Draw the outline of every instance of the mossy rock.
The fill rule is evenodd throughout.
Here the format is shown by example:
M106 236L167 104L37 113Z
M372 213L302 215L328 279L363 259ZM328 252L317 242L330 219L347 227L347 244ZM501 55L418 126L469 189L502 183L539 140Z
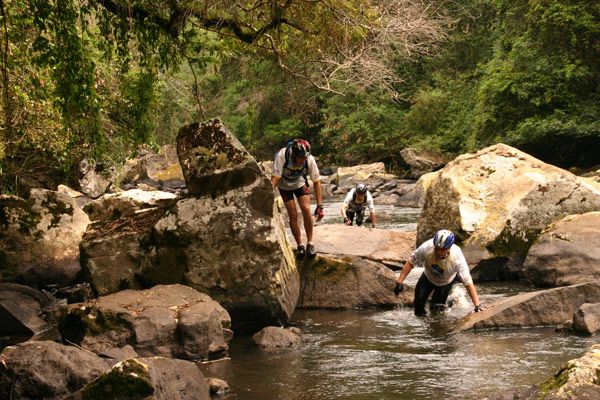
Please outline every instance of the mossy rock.
M107 373L101 376L84 387L81 392L81 399L86 400L127 399L133 400L144 399L153 394L154 390L148 367L148 366L135 359L127 359L117 364Z

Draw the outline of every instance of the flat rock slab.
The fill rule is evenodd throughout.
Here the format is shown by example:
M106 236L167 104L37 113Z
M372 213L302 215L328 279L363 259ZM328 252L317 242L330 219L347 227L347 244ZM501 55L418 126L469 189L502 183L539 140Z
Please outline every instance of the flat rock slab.
M348 226L340 224L315 225L315 242L318 253L337 254L355 256L380 262L394 261L403 263L415 248L416 236L416 232L404 232L385 229L372 228L353 226Z

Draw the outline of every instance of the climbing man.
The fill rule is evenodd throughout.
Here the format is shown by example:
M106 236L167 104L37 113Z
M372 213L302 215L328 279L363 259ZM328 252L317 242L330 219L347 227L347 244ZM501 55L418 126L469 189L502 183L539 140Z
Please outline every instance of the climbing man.
M356 216L356 225L361 226L363 222L365 207L369 207L369 217L372 227L376 227L376 217L372 195L371 194L364 183L359 183L348 192L342 204L340 209L343 220L346 225L353 225L354 219Z
M313 220L310 210L310 191L307 176L312 180L317 204L314 215L317 222L321 220L324 215L322 203L322 190L319 171L315 158L310 153L311 147L308 141L301 139L295 139L276 153L273 168L273 174L271 179L273 187L278 189L287 210L291 230L297 245L296 254L297 259L303 259L306 253L312 258L317 254L313 240ZM301 211L307 240L306 249L303 244L298 219L298 214L294 197L295 196Z
M445 310L446 302L453 285L459 282L463 284L474 306L474 312L482 312L482 307L465 258L460 248L454 244L455 237L452 231L446 230L438 230L432 239L427 240L414 251L404 265L396 281L394 292L397 296L403 289L403 282L415 265L425 268L415 287L414 306L415 316L426 316L425 305L429 295L433 292L430 302L430 311L437 312Z

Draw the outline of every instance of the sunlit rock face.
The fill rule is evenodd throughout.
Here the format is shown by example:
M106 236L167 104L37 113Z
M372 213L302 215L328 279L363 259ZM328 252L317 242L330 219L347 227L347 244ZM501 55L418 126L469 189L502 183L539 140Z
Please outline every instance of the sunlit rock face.
M428 239L439 229L451 229L456 233L470 263L493 259L516 260L521 263L535 240L546 226L570 214L579 214L600 209L600 187L593 181L578 177L563 169L550 165L507 145L499 144L485 148L477 153L461 155L435 173L427 192L417 231L417 245Z
M66 286L72 282L80 270L79 259L79 244L90 221L88 217L71 197L63 193L41 189L33 189L28 199L5 195L0 195L0 277L2 281L23 283L33 286L51 284Z

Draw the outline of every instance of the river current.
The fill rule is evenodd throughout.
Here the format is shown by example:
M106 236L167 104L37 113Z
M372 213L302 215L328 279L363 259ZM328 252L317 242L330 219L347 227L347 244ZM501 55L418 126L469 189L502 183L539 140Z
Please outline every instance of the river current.
M291 324L302 330L303 343L292 350L264 351L253 345L250 336L235 337L230 343L229 358L199 366L205 375L226 380L232 391L228 399L253 400L309 400L326 399L371 400L404 399L480 399L527 388L547 380L568 360L579 357L594 343L594 339L558 333L552 328L506 329L451 333L454 322L471 311L472 307L463 286L457 285L451 295L456 303L444 316L417 318L410 307L398 307L394 309L314 310L295 310ZM389 214L378 227L403 230L415 230L419 210L390 207L378 207ZM483 303L490 303L502 297L535 289L518 282L477 285ZM323 223L339 223L339 203L328 203L325 208L326 218ZM422 271L415 267L405 282L413 287Z

